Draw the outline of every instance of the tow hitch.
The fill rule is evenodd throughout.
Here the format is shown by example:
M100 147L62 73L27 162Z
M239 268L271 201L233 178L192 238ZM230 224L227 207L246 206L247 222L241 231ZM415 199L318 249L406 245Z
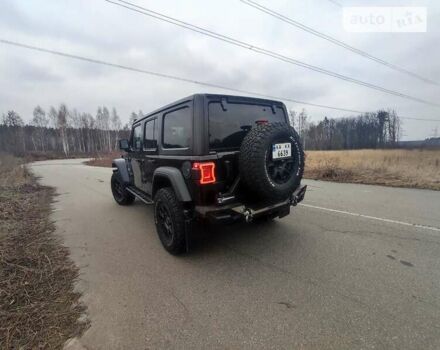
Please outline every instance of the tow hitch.
M252 222L253 218L253 214L254 215L250 209L246 208L245 210L244 208L243 214L245 218L245 220L247 223Z
M292 195L290 201L291 205L294 206L295 206L303 200L305 196L306 188L307 190L307 185L297 189Z
M282 202L276 204L261 208L255 209L242 205L231 209L243 215L247 223L252 222L254 218L258 216L270 212L274 212L281 211L284 213L280 217L287 215L289 212L289 206L295 206L299 203L304 199L307 185L297 189L288 199Z

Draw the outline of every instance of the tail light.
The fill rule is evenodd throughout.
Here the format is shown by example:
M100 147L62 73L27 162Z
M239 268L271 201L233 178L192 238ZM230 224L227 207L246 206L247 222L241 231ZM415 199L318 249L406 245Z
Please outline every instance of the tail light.
M207 184L214 183L216 182L215 171L215 163L213 162L205 162L201 163L195 162L192 167L193 172L194 172L199 175L196 177L200 179L200 184Z

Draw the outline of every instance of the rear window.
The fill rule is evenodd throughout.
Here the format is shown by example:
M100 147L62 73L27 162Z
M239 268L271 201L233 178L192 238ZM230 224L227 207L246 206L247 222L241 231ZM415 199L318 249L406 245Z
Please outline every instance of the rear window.
M222 149L239 148L244 137L251 127L255 125L257 120L266 120L271 123L276 122L286 122L284 110L278 106L273 107L269 105L263 105L236 103L226 103L222 105L220 102L211 102L208 107L209 121L209 141L210 149L217 150Z
M188 107L186 107L164 114L163 125L163 148L187 148L190 146L191 130L192 124L191 111Z

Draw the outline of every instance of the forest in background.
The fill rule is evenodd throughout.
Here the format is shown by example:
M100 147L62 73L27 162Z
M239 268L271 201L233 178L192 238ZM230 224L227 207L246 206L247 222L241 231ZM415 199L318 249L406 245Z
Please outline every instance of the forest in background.
M59 155L64 157L108 153L118 150L118 140L122 138L128 138L132 122L143 115L142 111L131 113L128 123L123 125L115 108L110 109L104 106L98 108L95 115L88 113L79 112L75 109L69 109L64 103L57 108L51 106L47 112L39 106L35 107L30 122L26 124L20 115L12 110L2 114L0 121L0 152L6 152L19 155L34 153ZM311 122L306 110L297 113L293 110L289 112L290 121L297 131L302 141L304 148L308 150L336 150L398 148L401 135L401 121L396 112L392 110L380 110L376 112L343 118L332 118L326 117L318 122Z
M299 113L290 110L290 119L291 123L297 131L303 143L304 148L310 150L339 150L362 149L393 148L397 147L401 137L402 126L400 118L394 110L380 110L376 112L363 114L356 116L341 118L333 118L325 117L322 121L316 122L311 122L305 108Z
M23 155L34 152L49 154L59 154L67 157L71 155L106 153L118 150L118 140L129 136L129 126L142 112L131 114L129 123L123 125L115 107L111 111L105 106L98 108L95 116L89 113L81 113L74 109L70 111L64 103L57 108L51 107L47 112L39 106L35 107L30 123L24 123L23 118L14 111L9 111L3 115L0 121L0 150L17 155Z

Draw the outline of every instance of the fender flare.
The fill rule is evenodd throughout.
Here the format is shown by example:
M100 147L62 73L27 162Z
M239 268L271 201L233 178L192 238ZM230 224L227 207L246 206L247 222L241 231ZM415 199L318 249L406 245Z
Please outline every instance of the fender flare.
M155 170L153 175L152 192L153 198L158 189L159 180L162 178L169 180L178 200L184 202L188 202L192 201L192 199L182 174L179 169L172 167L159 167Z
M113 171L118 171L121 177L124 184L126 185L130 185L131 183L131 178L128 167L128 163L127 163L126 159L122 158L117 158L119 159L115 159L112 161L112 165Z

